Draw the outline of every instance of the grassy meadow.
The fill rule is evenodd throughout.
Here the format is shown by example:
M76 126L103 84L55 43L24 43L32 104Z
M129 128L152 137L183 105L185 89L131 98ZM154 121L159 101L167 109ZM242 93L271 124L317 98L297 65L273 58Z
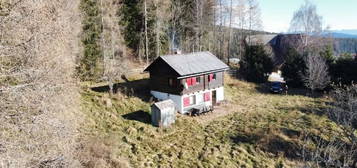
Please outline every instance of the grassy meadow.
M147 81L141 77L130 79L135 87L128 89L121 89L110 98L108 93L104 91L94 91L84 84L82 94L82 107L86 120L81 130L85 142L82 146L83 150L83 157L88 158L87 167L94 167L234 167L258 167L294 167L301 164L301 148L303 144L303 136L307 134L320 137L328 141L331 135L340 133L339 126L324 116L324 109L327 105L328 99L321 96L317 98L307 97L303 91L293 90L288 95L271 94L265 91L264 86L245 82L225 76L225 94L227 101L220 110L227 110L225 115L210 119L204 122L200 122L205 117L193 117L178 115L176 122L172 127L164 129L153 127L150 123L150 106L152 102L146 85Z

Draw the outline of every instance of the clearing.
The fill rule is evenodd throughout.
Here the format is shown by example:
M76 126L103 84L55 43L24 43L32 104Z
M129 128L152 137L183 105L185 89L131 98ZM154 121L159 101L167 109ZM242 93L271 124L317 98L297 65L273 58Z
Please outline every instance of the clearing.
M163 129L151 126L150 107L151 102L147 89L145 76L134 79L129 79L130 83L121 83L116 86L126 86L128 89L121 89L110 99L108 93L104 92L105 86L93 90L83 85L82 100L82 105L86 121L81 130L85 141L83 145L84 152L83 157L88 158L87 167L208 167L277 167L281 166L292 167L299 165L303 133L307 133L328 140L329 135L339 133L339 126L327 118L322 112L328 100L324 98L314 98L298 94L282 95L265 93L258 85L233 79L227 75L225 79L225 93L228 103L211 114L198 117L191 117L179 115L176 122L171 128Z

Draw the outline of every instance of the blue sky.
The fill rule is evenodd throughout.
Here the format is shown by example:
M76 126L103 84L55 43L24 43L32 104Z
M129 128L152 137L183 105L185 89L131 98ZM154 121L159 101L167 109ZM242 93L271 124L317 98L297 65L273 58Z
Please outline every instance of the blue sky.
M324 27L329 26L331 30L350 29L357 29L357 0L311 0L317 7L317 11L323 18ZM265 31L278 32L285 32L288 30L291 18L292 18L294 11L298 10L305 0L259 0L262 16L263 26Z

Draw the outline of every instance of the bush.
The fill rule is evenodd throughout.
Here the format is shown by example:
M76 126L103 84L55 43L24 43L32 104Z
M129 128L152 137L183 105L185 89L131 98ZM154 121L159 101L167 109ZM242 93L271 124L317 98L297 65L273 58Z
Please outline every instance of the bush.
M240 70L242 74L245 78L247 81L260 83L265 82L266 78L265 74L272 72L273 68L273 64L271 59L264 49L264 46L260 45L256 45L252 46L247 46L245 53L240 64L241 67Z

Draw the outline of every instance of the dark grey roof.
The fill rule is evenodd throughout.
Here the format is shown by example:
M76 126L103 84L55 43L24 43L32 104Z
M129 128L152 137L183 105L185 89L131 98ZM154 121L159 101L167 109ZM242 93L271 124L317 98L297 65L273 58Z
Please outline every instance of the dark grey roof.
M194 53L182 54L161 56L161 58L179 74L179 75L184 76L201 73L213 71L218 70L227 70L229 67L219 59L211 53L209 52L196 52Z
M273 41L276 37L278 35L274 34L263 34L261 35L252 35L250 38L251 45L257 45L261 44L263 45L267 45L273 42ZM248 41L248 36L246 40Z

